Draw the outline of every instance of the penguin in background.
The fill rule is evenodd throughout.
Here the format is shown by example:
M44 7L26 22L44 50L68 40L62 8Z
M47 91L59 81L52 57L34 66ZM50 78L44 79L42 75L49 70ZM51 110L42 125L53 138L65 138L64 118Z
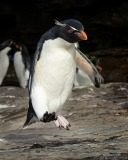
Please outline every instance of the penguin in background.
M13 40L9 39L5 41L0 44L0 85L1 85L5 77L8 70L9 64L9 56L8 55L11 50L14 49L15 46Z
M19 84L22 88L26 88L28 84L29 75L30 71L30 67L31 63L30 57L27 49L25 45L22 43L15 42L15 51L13 59L14 66L17 78L19 82Z
M29 83L29 105L26 120L24 124L24 128L25 128L32 123L36 121L48 122L53 121L57 127L62 128L69 129L70 123L62 116L55 113L63 106L69 95L72 90L74 79L76 71L76 65L81 66L80 59L85 60L80 54L81 54L78 49L76 53L75 43L83 40L87 40L87 36L85 32L84 33L84 28L82 24L78 21L73 19L70 19L62 21L55 20L56 25L46 32L42 36L37 45L37 48L34 57L30 74ZM90 76L92 76L92 80L94 84L99 88L101 84L101 78L97 70L93 68L93 65L89 64L93 69L89 71L91 71ZM76 59L78 56L78 60Z
M2 83L7 73L10 61L13 61L14 67L18 80L20 87L25 88L27 87L28 83L30 68L31 63L30 58L28 51L26 47L23 43L15 42L11 39L9 39L0 44L0 85L2 85Z
M84 86L82 87L94 86L94 85L87 73L81 69L77 68L76 67L76 72L74 82L74 87L75 87ZM99 61L95 59L90 59L90 60L94 65L98 71L99 72L103 71L102 70L102 68L103 67L99 66ZM88 66L85 66L87 70L87 68ZM86 63L84 64L86 65Z
M80 85L85 87L90 86L100 87L100 85L104 83L104 79L103 78L99 72L103 71L102 70L102 69L98 64L98 60L91 60L76 47L76 61L77 65L76 72L74 80L74 86L78 86Z
M84 63L81 69L78 67L76 68L76 72L74 80L74 84L73 87L77 87L82 86L82 87L95 86L91 79L92 76L90 77L87 70L91 69L90 68L90 64L89 66L87 61L86 61L87 59L90 60L91 63L95 66L99 73L100 71L101 73L102 69L99 65L99 60L95 59L89 59L83 54L84 55L80 58L84 58L86 59L84 60L81 59L81 61L81 62L79 61L78 63L80 62L81 63L83 61L84 61ZM77 49L81 47L80 46L78 42L74 44L76 45L75 46ZM102 82L103 84L103 79L101 76ZM78 57L77 60L79 59Z

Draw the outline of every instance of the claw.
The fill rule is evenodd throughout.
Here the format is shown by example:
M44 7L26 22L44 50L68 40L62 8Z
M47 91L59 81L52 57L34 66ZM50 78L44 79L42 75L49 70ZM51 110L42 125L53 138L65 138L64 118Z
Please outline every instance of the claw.
M59 115L58 117L57 115L57 120L54 121L55 125L59 128L63 128L62 127L66 129L67 130L69 130L69 128L71 125L70 124L63 116Z
M55 120L54 122L57 127L60 128L60 125L58 120Z

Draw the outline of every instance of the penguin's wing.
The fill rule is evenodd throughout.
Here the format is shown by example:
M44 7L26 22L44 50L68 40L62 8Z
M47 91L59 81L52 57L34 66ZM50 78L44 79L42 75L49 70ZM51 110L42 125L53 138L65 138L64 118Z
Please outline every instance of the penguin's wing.
M35 75L35 70L37 63L40 58L41 53L43 46L44 42L49 39L51 39L51 37L54 38L54 36L52 36L53 30L51 31L50 29L49 32L42 35L37 45L37 47L34 55L32 64L30 69L29 80L28 91L29 89L29 106L27 116L26 123L25 121L24 127L28 125L34 121L32 120L36 121L34 120L38 120L38 119L32 105L31 97L31 93L33 81L34 73Z
M33 61L30 69L29 83L29 94L31 94L31 90L33 81L33 77L35 72L35 68L38 60L39 60L41 51L42 50L42 46L43 44L39 41L37 45L37 47L36 51L34 55Z
M29 80L29 87L28 85L29 93L29 106L27 114L27 117L23 127L24 128L33 123L37 121L38 121L38 119L32 105L31 96L31 92L33 80L34 75L35 71L35 69L37 62L39 59L42 47L41 43L38 43L36 51L34 55L33 62L30 69Z
M76 50L76 57L77 67L87 74L91 80L95 87L98 87L96 88L100 87L104 80L103 79L103 78L99 73L96 68L90 60L77 48L75 48Z
M29 101L29 106L27 114L27 117L25 122L23 128L27 127L29 125L38 121L38 119L32 105L31 100L30 98Z
M10 45L12 41L13 40L9 39L5 41L0 44L0 52L2 50L6 47L10 46Z

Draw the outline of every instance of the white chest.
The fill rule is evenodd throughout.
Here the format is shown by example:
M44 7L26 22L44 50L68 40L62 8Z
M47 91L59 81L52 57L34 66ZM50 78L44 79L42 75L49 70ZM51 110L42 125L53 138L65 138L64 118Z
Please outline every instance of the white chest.
M88 75L81 70L79 69L75 76L75 78L74 85L77 86L79 85L84 86L93 86L93 85Z
M54 42L51 40L50 40L44 44L43 53L41 53L41 55L40 59L37 63L35 70L34 80L38 86L40 86L44 91L48 100L49 108L49 112L54 111L56 110L63 105L67 98L72 88L75 74L76 66L76 58L74 44L72 44L58 38L59 39L54 40Z
M8 56L7 53L12 49L9 47L7 47L1 51L0 52L0 59L1 63L7 62L6 61L7 58L8 60Z

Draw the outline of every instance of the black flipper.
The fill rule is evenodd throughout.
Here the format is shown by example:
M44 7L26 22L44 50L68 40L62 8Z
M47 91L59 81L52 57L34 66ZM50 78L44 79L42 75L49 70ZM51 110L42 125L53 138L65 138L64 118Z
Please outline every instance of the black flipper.
M42 35L37 45L36 51L33 58L32 65L30 67L29 83L28 87L29 93L29 97L31 97L31 93L33 81L33 79L35 72L35 68L37 63L40 58L41 53L43 46L44 42L47 40L56 38L58 35L57 36L58 32L57 33L58 29L58 26L56 26L54 27L44 34ZM37 116L36 115L32 105L31 100L29 100L29 106L27 116L26 123L25 121L24 127L25 127L30 124L33 123L38 120ZM56 31L56 35L54 35L55 29Z
M31 99L29 99L29 106L27 114L27 118L24 124L23 128L24 128L29 125L36 122L37 120L38 122L38 119L32 105Z
M75 47L75 49L79 52L77 53L81 53L80 54L86 61L87 63L88 61L88 65L89 63L92 68L92 72L89 76L89 73L88 75L95 87L99 88L104 81L103 77L102 77L92 62L82 53L79 49Z

